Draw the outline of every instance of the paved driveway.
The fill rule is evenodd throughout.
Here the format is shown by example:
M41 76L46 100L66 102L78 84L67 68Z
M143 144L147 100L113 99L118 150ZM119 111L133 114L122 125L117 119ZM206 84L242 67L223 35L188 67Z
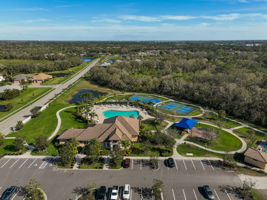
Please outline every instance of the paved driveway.
M80 72L75 76L66 82L62 84L58 85L58 87L57 87L46 95L27 107L21 110L8 118L1 122L0 123L0 127L1 133L5 134L6 135L11 132L11 128L15 126L18 121L23 121L27 116L31 115L31 114L30 110L35 107L38 106L42 106L49 102L52 99L57 95L61 93L63 90L69 86L74 83L89 71L99 60L99 58L88 65L85 69Z

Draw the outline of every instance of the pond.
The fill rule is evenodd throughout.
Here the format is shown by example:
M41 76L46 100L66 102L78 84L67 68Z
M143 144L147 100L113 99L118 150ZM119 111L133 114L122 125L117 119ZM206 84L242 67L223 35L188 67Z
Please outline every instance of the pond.
M6 108L4 105L0 105L0 112L5 112Z
M70 74L68 73L54 73L49 75L52 75L54 77L64 77Z
M73 94L71 101L70 99L70 103L75 103L80 102L86 100L90 100L98 97L103 95L105 94L97 91L95 91L88 89L83 89L79 91L74 95ZM88 98L82 97L84 93L85 95L86 93L90 93L92 94L92 98Z
M80 58L85 62L87 62L92 60L92 58L86 57L82 57L84 58Z

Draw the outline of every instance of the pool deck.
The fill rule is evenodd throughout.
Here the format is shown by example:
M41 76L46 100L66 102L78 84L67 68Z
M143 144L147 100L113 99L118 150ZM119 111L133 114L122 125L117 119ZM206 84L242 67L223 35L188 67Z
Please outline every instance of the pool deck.
M108 110L125 111L138 111L143 120L154 118L146 112L146 111L136 107L130 106L112 105L93 105L95 106L91 109L98 115L98 121L97 119L96 123L99 124L103 123L104 119L106 119L103 114L103 112Z

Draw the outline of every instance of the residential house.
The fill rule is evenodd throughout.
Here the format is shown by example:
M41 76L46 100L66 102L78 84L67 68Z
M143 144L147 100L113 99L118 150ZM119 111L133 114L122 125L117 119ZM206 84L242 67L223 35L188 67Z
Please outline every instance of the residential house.
M13 77L13 85L20 85L24 83L29 81L33 76L32 74L19 74Z
M5 79L4 75L2 74L0 74L0 82L4 81Z
M265 171L267 171L267 152L262 151L262 149L254 149L250 148L245 152L244 157L245 155L244 161L249 164L257 167L264 170Z
M4 91L6 90L14 90L12 89L22 90L23 89L22 86L14 85L7 85L3 86L0 86L0 93L6 92Z
M63 134L58 137L59 143L63 144L72 138L76 138L77 141L80 142L80 146L86 145L89 141L93 139L97 139L102 142L104 147L112 150L116 146L121 147L121 141L128 140L135 143L138 139L139 133L139 121L138 119L121 116L116 117L108 118L104 120L103 124L99 124L89 127L85 129L70 129L63 132Z
M52 75L49 75L44 73L40 73L36 75L34 75L31 79L32 83L38 85L42 84L45 80L53 78L52 77Z

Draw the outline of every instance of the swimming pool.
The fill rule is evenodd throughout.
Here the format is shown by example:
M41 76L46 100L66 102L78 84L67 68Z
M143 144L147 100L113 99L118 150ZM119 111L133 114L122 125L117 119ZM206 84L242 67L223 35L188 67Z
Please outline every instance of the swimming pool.
M109 118L119 116L133 117L132 116L135 118L138 118L139 116L139 112L134 110L132 111L126 111L110 110L106 110L108 111L104 111L103 114L105 118Z

